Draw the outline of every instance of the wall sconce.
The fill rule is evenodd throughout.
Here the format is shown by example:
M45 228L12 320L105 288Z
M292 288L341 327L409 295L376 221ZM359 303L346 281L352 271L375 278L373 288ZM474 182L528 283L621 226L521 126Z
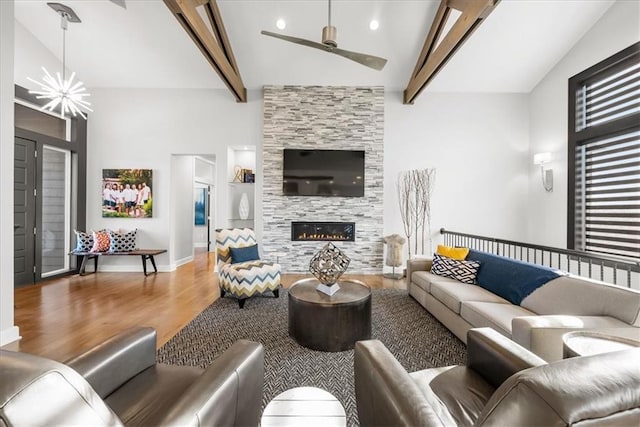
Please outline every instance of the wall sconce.
M545 164L550 163L551 159L551 152L545 152L541 153L534 154L533 163L537 165L540 165L541 175L543 186L546 191L549 192L553 191L553 169L549 168L545 168Z

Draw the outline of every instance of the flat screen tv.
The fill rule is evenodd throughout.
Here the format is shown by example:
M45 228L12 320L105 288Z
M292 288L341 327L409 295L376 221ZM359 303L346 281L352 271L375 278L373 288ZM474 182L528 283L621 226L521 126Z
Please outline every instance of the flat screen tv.
M285 149L283 156L283 194L289 196L323 196L364 197L364 164L365 155L364 151L342 150L319 150Z

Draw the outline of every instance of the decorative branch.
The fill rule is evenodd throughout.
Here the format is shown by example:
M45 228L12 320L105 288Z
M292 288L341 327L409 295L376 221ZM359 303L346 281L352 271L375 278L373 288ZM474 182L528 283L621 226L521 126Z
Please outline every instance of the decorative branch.
M425 253L425 242L428 238L428 250L430 251L432 246L431 241L431 209L430 202L435 180L435 169L424 169L422 170L413 170L400 172L398 178L398 194L401 216L403 223L405 233L407 238L409 257L411 260L411 237L414 236L414 254Z
M413 210L414 199L412 196L412 184L410 171L403 171L399 173L397 183L397 189L400 212L405 234L407 238L409 259L411 256L411 239L413 227L413 220L414 218L412 214Z

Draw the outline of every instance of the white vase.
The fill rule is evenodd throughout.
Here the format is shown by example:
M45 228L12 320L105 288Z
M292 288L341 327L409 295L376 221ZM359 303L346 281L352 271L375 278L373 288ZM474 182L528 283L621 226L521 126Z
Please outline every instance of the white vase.
M246 193L242 193L238 209L239 209L239 217L243 220L245 220L249 218L249 210L250 210L248 197Z

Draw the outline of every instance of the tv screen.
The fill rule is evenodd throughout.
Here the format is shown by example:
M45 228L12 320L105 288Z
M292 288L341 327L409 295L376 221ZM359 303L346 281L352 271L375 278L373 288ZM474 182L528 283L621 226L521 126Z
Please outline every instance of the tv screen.
M283 194L291 196L327 196L364 197L364 161L365 155L364 151L333 150L317 150L285 149L283 167Z

